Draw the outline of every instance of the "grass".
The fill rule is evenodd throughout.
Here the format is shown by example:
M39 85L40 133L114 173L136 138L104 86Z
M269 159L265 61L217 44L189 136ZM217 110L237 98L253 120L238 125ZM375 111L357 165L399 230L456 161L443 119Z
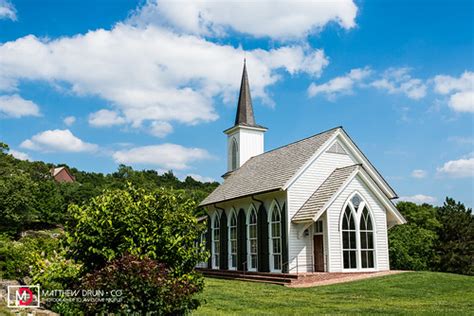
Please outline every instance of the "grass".
M282 286L207 278L205 290L201 295L205 302L194 314L199 315L254 315L258 314L289 315L342 314L430 314L447 315L445 314L474 315L474 277L444 273L422 272L411 272L339 284L309 288L287 288Z

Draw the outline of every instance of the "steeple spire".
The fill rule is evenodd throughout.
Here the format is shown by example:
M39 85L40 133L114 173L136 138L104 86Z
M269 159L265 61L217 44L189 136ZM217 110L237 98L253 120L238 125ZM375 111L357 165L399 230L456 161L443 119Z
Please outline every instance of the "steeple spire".
M248 78L246 66L246 61L244 58L244 64L239 96L238 105L235 122L235 126L240 125L249 126L253 126L257 127L254 116L252 102L251 98Z

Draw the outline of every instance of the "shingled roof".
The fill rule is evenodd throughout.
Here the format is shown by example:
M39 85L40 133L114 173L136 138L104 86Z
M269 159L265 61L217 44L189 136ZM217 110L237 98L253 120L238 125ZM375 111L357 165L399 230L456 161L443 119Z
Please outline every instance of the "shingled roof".
M265 128L257 124L256 123L254 115L252 101L250 91L249 82L245 59L244 64L241 82L238 104L235 121L235 126L246 126L250 127Z
M220 186L213 191L209 196L200 203L200 207L237 198L270 191L280 190L297 172L330 137L335 134L339 127L338 127L267 152L251 158L242 166L231 173Z
M341 187L349 178L355 170L359 168L360 164L344 167L335 169L323 183L316 190L296 213L291 220L297 222L312 221L317 214L324 211L323 208L326 204L338 191Z

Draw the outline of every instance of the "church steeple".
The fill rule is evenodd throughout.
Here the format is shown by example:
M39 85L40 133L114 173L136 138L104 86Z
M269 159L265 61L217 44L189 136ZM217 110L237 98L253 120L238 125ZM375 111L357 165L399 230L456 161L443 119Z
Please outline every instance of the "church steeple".
M226 176L236 169L243 165L246 161L252 157L264 153L264 133L266 132L267 128L256 124L253 110L246 64L244 59L244 65L235 122L234 126L224 131L224 132L228 137L227 159L228 157L228 172L224 175Z
M253 110L249 84L247 71L246 66L246 61L244 58L244 64L241 82L239 97L237 111L235 121L235 125L256 126Z

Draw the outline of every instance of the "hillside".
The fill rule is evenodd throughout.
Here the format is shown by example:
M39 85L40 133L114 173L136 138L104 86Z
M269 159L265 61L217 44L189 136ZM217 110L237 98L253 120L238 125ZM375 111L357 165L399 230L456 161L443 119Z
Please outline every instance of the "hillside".
M198 203L217 187L218 183L202 183L189 176L182 181L175 176L172 171L161 174L154 170L135 170L131 167L123 165L119 166L116 172L106 174L91 172L86 172L65 164L55 165L38 161L34 162L19 160L8 154L8 146L0 142L0 214L2 218L0 222L0 232L5 232L9 234L19 234L22 230L41 228L64 224L67 218L67 209L70 204L82 204L106 190L124 188L130 183L136 187L148 190L153 190L162 187L173 189L183 190L188 197ZM51 167L66 166L77 181L73 183L57 183L50 174Z

